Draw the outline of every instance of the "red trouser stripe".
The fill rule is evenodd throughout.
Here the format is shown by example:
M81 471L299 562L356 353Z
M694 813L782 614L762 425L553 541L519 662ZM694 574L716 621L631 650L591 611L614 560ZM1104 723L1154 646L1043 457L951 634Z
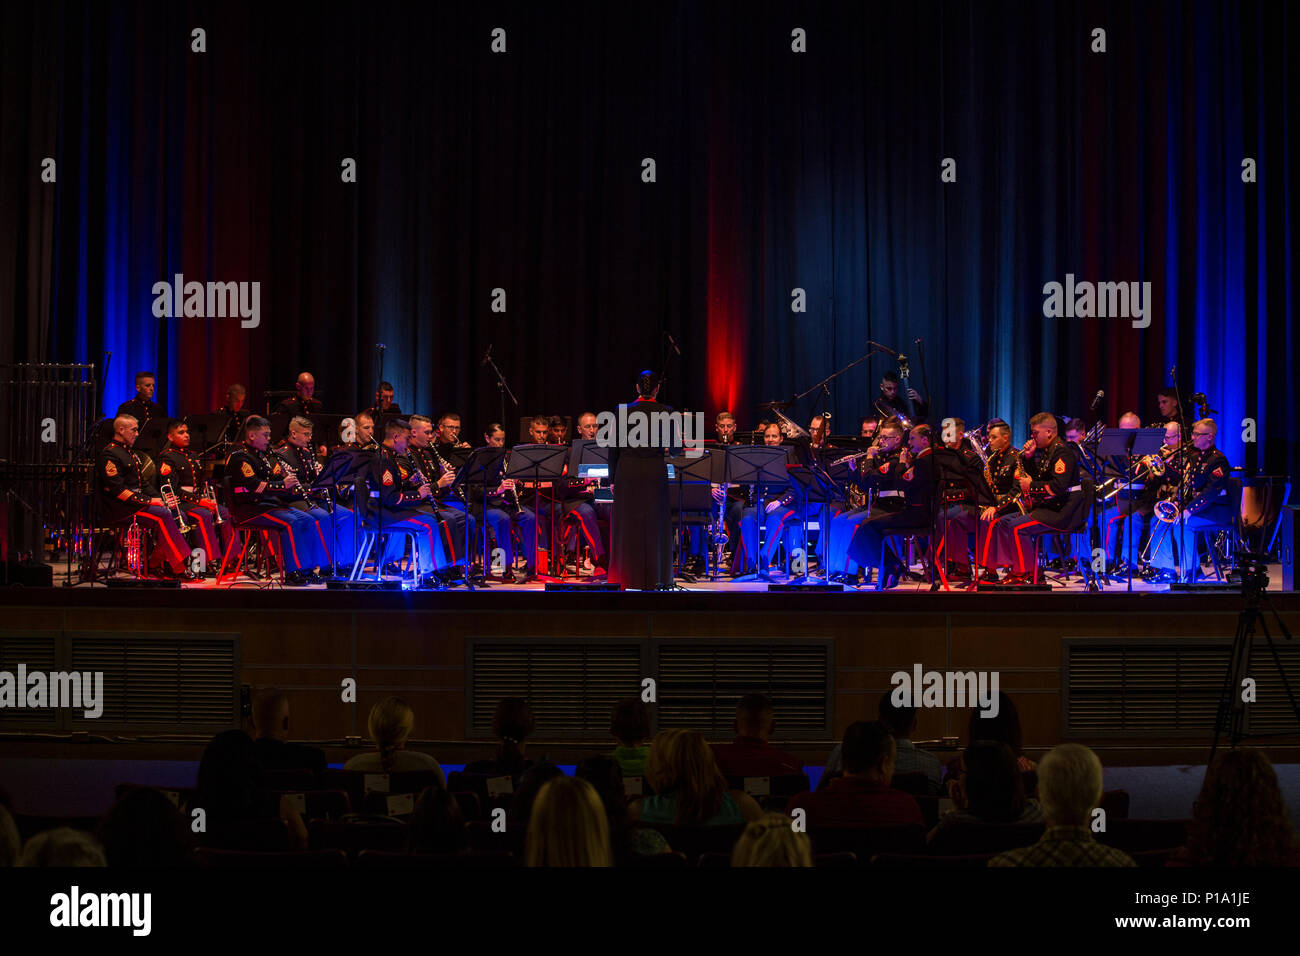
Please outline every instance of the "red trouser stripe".
M166 543L173 553L177 564L182 565L184 560L182 556L168 532L168 528L166 523L161 516L155 515L146 511L140 511L139 515L158 522L159 528L159 535Z
M1032 520L1015 526L1012 533L1016 544L1017 564L1017 569L1018 573L1022 574L1026 573L1026 568L1023 556L1020 533L1024 529L1041 523L1036 520Z
M430 561L436 564L435 551L436 553L435 545L436 541L432 524L412 516L409 520L414 524L424 529L429 541L430 555ZM422 569L426 571L435 569L432 568L428 569Z
M314 521L322 546L323 551L327 559L326 564L329 565L333 563L325 537L321 528L319 520Z
M197 511L186 513L191 517L193 517L197 525L203 540L205 553L210 556L215 553L207 534L206 523L202 520Z
M291 524L285 519L279 518L267 512L263 517L283 526L288 537L295 566L295 570L301 570L302 566L297 554L293 531Z

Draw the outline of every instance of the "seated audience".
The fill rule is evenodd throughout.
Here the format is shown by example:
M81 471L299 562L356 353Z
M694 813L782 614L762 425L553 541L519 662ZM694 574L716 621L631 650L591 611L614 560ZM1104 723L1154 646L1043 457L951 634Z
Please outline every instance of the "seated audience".
M368 720L368 732L378 750L355 755L346 762L344 769L348 771L379 772L386 773L420 771L436 771L441 787L446 787L445 776L438 762L431 755L405 749L406 743L414 727L414 713L402 698L391 696L376 703L371 709Z
M649 751L650 725L650 713L645 703L640 698L634 697L621 700L616 703L612 714L610 731L617 744L612 754L623 776L644 776L645 766Z
M988 741L971 744L962 755L960 772L949 781L949 795L955 807L941 818L928 838L933 841L944 830L958 824L1008 824L1039 823L1044 819L1038 802L1025 797L1022 775L1018 768L1015 755L1007 744Z
M1251 867L1300 866L1300 851L1275 770L1266 755L1256 748L1244 747L1217 754L1207 769L1202 787L1193 807L1193 820L1188 832L1188 845L1168 862L1170 866Z
M1033 846L1014 849L995 856L988 866L1047 867L1076 866L1132 867L1137 865L1129 855L1095 841L1091 828L1092 812L1099 804L1102 792L1102 766L1096 755L1087 747L1077 744L1063 744L1049 752L1038 767L1038 792L1046 827L1044 834Z
M997 716L985 717L978 708L972 710L969 718L967 742L992 741L1005 743L1011 748L1017 759L1017 764L1022 773L1033 771L1037 765L1023 753L1023 737L1017 709L1011 697L999 691Z
M306 848L308 834L300 815L286 796L274 793L265 786L252 739L241 730L232 730L216 735L204 750L199 766L195 802L185 810L205 809L207 842L215 846L221 846L223 829L232 825L260 819L282 819L289 829L291 842L301 848Z
M670 730L659 733L652 742L646 772L647 783L654 792L629 805L629 818L647 823L683 826L735 826L762 816L762 811L753 798L739 790L730 790L704 737L694 730Z
M626 797L623 788L623 780L619 765L613 757L599 756L585 759L576 766L575 776L588 781L600 796L609 824L611 848L616 861L632 856L654 855L669 852L667 841L660 832L649 827L630 827Z
M492 721L492 730L499 742L493 758L469 763L465 769L466 773L510 776L517 786L523 774L533 764L524 757L526 740L535 732L536 727L534 715L526 700L520 697L503 698L498 704Z
M98 834L108 865L114 867L173 867L186 865L191 842L189 826L177 807L161 792L151 787L134 787L111 807L100 823Z
M786 776L803 772L802 759L771 746L769 742L775 726L773 704L767 697L760 694L750 694L741 698L737 706L733 726L737 736L731 744L713 744L714 756L723 775L727 777L768 776Z
M920 825L924 822L917 800L905 792L891 789L890 784L894 771L896 745L889 729L884 723L858 721L847 728L841 746L844 775L830 782L824 791L801 793L790 800L787 811L804 808L808 827L872 827Z
M892 692L886 692L881 698L878 707L878 719L889 727L896 744L896 758L895 775L921 772L925 773L932 796L943 792L942 779L942 766L938 757L927 751L914 747L911 740L917 725L916 708L895 706L892 701ZM818 789L825 789L834 778L842 774L841 745L837 744L828 757Z
M530 819L533 804L542 787L553 778L564 775L558 766L548 762L539 762L530 767L520 778L512 799L508 817L510 823L525 827Z
M254 695L252 706L252 723L257 759L263 770L285 770L304 769L310 771L318 782L327 765L326 753L320 748L289 742L289 698L283 691L275 688L263 688Z
M107 865L102 849L92 835L86 832L66 827L62 827L36 834L27 840L17 866L44 868L87 867L103 867Z
M759 819L748 824L733 848L731 867L813 867L810 837L806 833L794 831L789 817L776 813L767 813Z
M613 862L605 810L594 788L585 780L561 775L547 782L538 793L528 825L525 848L525 865L531 867L598 867L611 866Z
M12 867L16 865L22 850L22 841L15 822L6 806L0 803L0 868Z
M467 851L468 837L465 820L456 798L444 788L431 786L425 788L418 797L409 820L409 852L421 854L457 854Z

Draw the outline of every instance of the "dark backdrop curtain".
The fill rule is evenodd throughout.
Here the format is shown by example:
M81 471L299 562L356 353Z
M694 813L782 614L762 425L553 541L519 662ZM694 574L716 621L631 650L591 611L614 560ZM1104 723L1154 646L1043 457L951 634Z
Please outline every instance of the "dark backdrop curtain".
M1285 3L682 3L529 2L352 5L208 3L6 4L0 17L0 303L11 331L0 336L3 360L96 361L111 350L105 407L130 397L136 369L158 372L161 399L173 414L216 408L229 381L244 381L255 398L311 369L328 407L347 412L370 402L377 375L375 342L387 344L385 370L406 410L460 409L470 435L498 414L498 389L479 361L488 345L521 401L516 415L605 409L629 398L636 371L661 364L665 331L682 345L664 400L708 414L731 407L749 428L757 401L794 395L862 354L869 338L909 353L915 382L943 414L1011 419L1020 440L1032 412L1082 413L1097 388L1106 389L1105 421L1132 407L1148 418L1173 365L1185 394L1204 390L1220 413L1220 446L1251 470L1294 471L1295 252L1297 244L1298 13ZM1042 286L1069 273L1088 280L1152 282L1152 326L1140 331L1121 319L1044 319ZM261 326L246 331L236 319L154 319L152 285L179 272L188 280L261 282ZM855 430L888 363L878 357L834 382L828 399L836 431ZM1242 444L1243 418L1256 419L1263 444ZM1258 183L1241 183L1242 157L1258 161ZM43 157L57 159L57 184L40 182ZM506 29L507 54L490 52L492 28ZM1090 53L1092 28L1106 29L1107 53ZM343 158L356 159L358 183L340 182ZM792 29L806 30L808 53L791 53ZM207 52L191 53L192 28L206 29ZM940 182L943 158L956 160L957 182ZM791 312L792 289L804 289L808 311ZM641 182L644 157L655 159L657 182ZM490 310L496 288L505 290L507 312Z

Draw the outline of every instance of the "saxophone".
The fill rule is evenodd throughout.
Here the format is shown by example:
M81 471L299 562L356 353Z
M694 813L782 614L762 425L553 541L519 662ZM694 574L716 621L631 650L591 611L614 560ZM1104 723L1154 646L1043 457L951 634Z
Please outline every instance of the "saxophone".
M1033 509L1033 502L1029 494L1022 492L1016 492L1014 502L1022 515L1026 515ZM1017 455L1014 477L1017 484L1022 477L1029 477L1023 468L1023 455L1034 442L1032 438L1025 445L1021 453Z

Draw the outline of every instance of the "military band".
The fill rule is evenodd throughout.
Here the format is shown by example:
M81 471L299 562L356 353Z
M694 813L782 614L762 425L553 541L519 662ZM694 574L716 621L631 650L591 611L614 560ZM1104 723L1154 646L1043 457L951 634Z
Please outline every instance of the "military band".
M730 410L718 413L707 449L720 456L743 441L790 447L788 468L840 476L826 500L805 481L763 485L713 483L709 523L693 522L678 545L681 570L702 571L705 551L719 550L715 574L767 573L809 544L806 568L833 582L895 587L917 562L957 586L1021 586L1037 581L1042 562L1076 560L1080 533L1091 533L1104 558L1106 580L1128 572L1154 582L1196 581L1216 533L1233 525L1232 467L1216 445L1217 427L1208 416L1184 427L1175 390L1160 390L1152 427L1163 427L1164 442L1156 454L1102 459L1097 454L1099 429L1043 411L1029 419L1029 441L1017 448L1011 425L997 418L972 431L956 416L925 425L928 407L897 375L884 375L873 414L853 419L856 435L830 440L830 414L813 414L805 431L782 413L746 432ZM505 478L508 451L488 488L462 471L474 447L463 438L460 414L401 416L390 382L380 383L372 406L343 421L337 435L315 435L309 414L321 408L311 372L299 375L295 395L278 406L291 414L284 437L272 447L269 420L244 411L245 388L232 384L226 392L223 458L205 459L192 448L189 425L183 418L167 422L165 444L155 456L135 448L142 424L163 418L151 372L136 376L137 397L123 403L96 464L96 498L103 523L116 529L143 528L152 573L189 580L235 564L253 534L264 532L290 586L349 575L373 559L380 573L419 568L418 585L446 586L458 578L514 584L567 571L552 555L590 556L592 574L603 576L610 561L610 495L593 494L606 480L568 474L568 460L558 481ZM540 414L525 420L525 445L568 444L568 419ZM574 418L575 441L597 438L597 415L587 411ZM506 428L495 422L483 430L482 447L508 448ZM1127 411L1119 419L1121 431L1141 428L1139 414ZM365 556L359 553L368 530L379 538ZM321 480L327 461L334 455L334 481ZM539 568L539 547L551 559Z

